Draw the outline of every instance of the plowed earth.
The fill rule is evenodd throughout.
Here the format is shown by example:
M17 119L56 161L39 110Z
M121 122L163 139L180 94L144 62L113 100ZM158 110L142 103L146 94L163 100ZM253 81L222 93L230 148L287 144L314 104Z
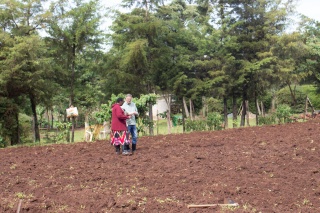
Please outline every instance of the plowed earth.
M223 131L202 132L139 138L136 154L131 156L117 156L109 142L101 141L90 143L62 144L32 147L9 148L0 150L0 212L17 212L20 206L20 212L176 212L316 212L320 212L320 119L303 123L295 123L284 125L232 129ZM187 208L187 204L210 204L223 203L225 198L229 198L238 203L238 207Z

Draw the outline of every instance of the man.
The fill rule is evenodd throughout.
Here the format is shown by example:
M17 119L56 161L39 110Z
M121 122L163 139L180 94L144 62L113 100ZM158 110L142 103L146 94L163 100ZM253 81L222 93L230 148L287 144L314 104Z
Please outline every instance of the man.
M135 117L139 115L138 112L136 105L132 101L132 95L127 93L124 104L123 103L122 108L128 115L132 115L131 116L128 120L127 118L126 122L129 134L131 134L132 138L132 152L133 154L136 150L137 139L138 135L136 125L136 119ZM130 151L130 148L128 144L125 148L128 151Z
M116 154L120 154L120 146L121 144L123 149L121 154L126 155L131 154L124 148L127 146L129 147L130 140L129 138L129 134L127 134L127 131L126 120L129 119L132 114L128 113L125 114L121 107L122 106L124 101L123 98L117 98L117 103L112 105L112 109L111 130L111 144L115 146L116 152Z

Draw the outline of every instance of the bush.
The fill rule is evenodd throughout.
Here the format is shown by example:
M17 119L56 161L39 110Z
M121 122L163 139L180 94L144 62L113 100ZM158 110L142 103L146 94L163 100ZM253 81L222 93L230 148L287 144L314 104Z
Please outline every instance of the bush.
M278 106L276 110L276 115L278 119L278 122L281 123L285 123L289 122L290 116L292 115L292 111L291 107L285 104L282 104Z
M19 116L19 125L20 135L20 139L22 143L32 143L32 137L30 137L32 133L32 118L29 116L25 114L20 113Z
M187 131L202 131L207 129L206 121L204 120L196 120L192 121L191 119L187 119L185 123L186 132Z
M276 122L276 114L270 114L270 115L263 117L259 117L259 125L268 125L275 124Z
M7 145L6 141L4 140L5 139L0 136L0 148L5 148Z
M209 113L207 117L207 125L209 130L220 130L222 129L223 117L217 112L211 112L213 113Z
M316 88L312 85L304 85L300 86L297 86L295 91L296 95L296 99L297 103L295 107L292 104L292 99L289 88L287 87L286 87L282 89L277 93L278 99L278 103L280 104L284 104L288 105L292 107L292 113L295 114L304 112L305 106L305 102L307 95L309 98L313 105L316 109L320 107L320 97L318 92Z

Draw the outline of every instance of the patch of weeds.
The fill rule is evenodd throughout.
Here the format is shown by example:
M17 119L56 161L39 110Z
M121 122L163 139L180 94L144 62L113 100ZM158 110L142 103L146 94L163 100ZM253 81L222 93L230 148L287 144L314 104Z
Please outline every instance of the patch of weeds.
M11 171L12 170L16 169L17 165L18 164L12 164L10 167Z
M179 200L178 200L174 198L164 198L166 199L155 198L155 200L161 204L164 203L179 203Z
M143 198L141 198L143 199L139 201L138 205L139 207L146 204L147 202L147 198L145 197Z
M15 194L16 197L20 199L25 199L27 197L23 192L19 192Z
M256 213L257 212L256 208L252 207L253 206L247 203L245 203L242 207L242 208L245 212L249 212Z
M147 191L148 191L147 187L140 187L139 189L142 191L146 192Z
M236 211L241 207L239 206L221 206L221 210L224 211Z
M306 206L307 205L311 202L309 200L305 198L302 202L302 204Z
M89 186L81 184L80 185L81 190L82 189L89 188Z
M65 186L65 189L72 189L73 187L73 185L71 184L69 184Z
M117 197L119 197L123 194L123 190L120 186L118 193L117 191Z
M59 205L58 209L61 211L63 211L67 209L68 207L68 205Z

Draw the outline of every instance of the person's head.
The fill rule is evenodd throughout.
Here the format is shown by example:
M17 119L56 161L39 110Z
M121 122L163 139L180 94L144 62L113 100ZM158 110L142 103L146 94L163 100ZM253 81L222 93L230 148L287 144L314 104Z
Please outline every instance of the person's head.
M116 102L121 106L124 102L124 99L120 97L121 98L117 98Z
M127 104L130 104L132 99L132 95L131 94L127 94L125 100Z

